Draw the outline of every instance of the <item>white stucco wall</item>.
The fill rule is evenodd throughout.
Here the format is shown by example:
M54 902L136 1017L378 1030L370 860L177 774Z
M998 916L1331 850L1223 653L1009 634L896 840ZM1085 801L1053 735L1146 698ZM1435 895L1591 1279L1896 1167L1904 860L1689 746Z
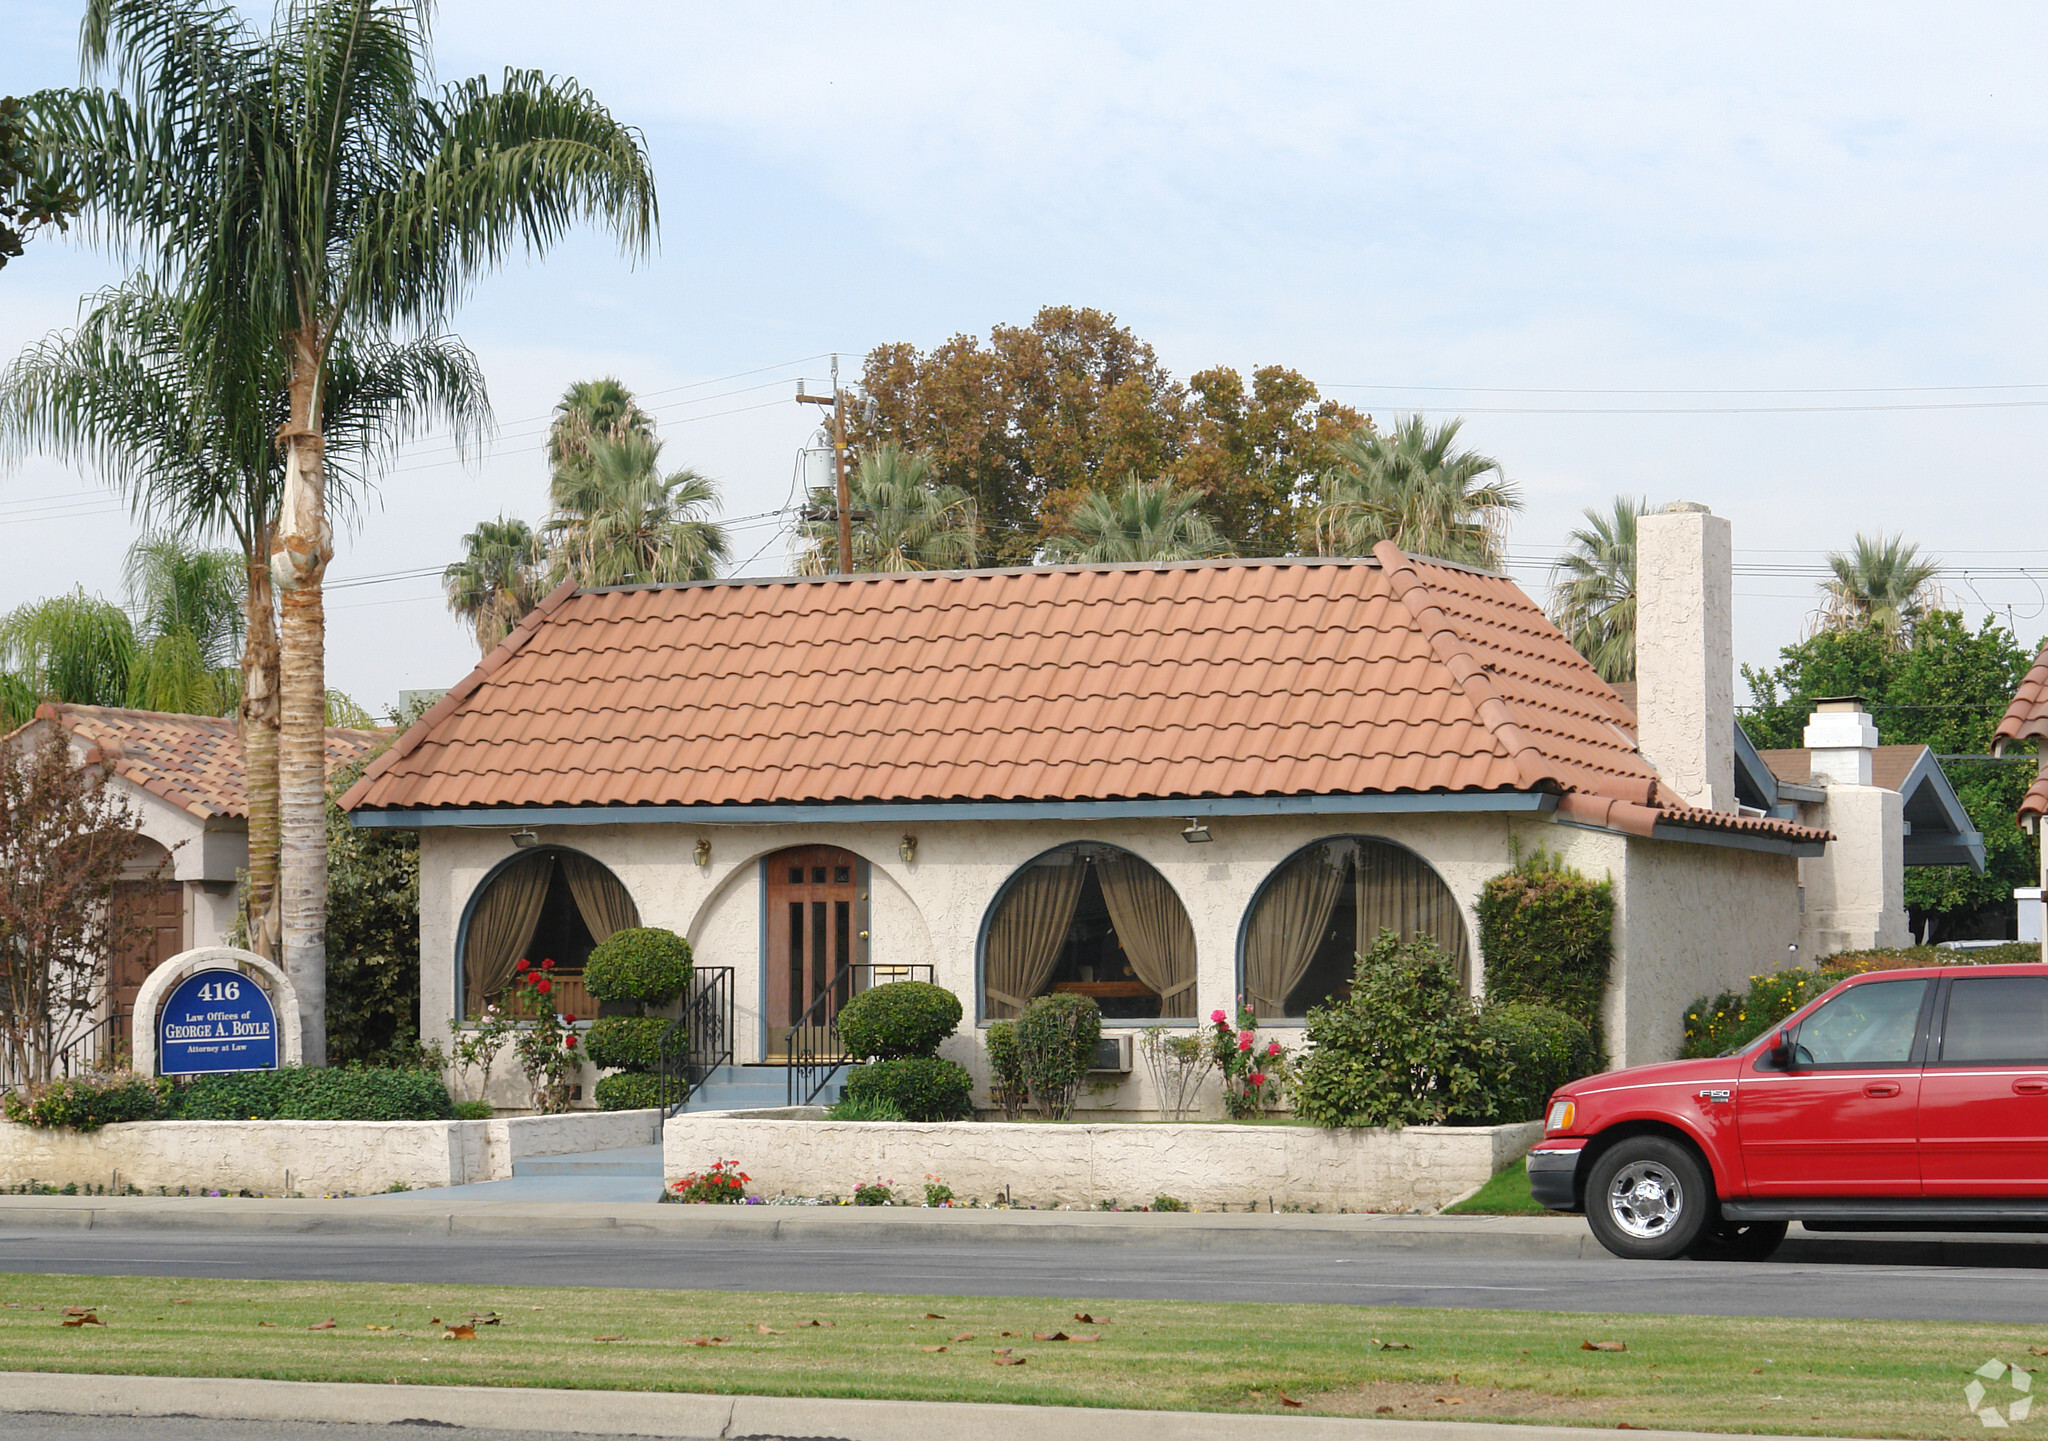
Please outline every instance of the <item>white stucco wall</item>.
M1297 1205L1325 1210L1430 1211L1469 1194L1541 1137L1541 1125L1324 1130L1302 1126L1166 1125L1162 1124L838 1123L819 1120L753 1119L740 1112L673 1117L664 1128L665 1175L672 1182L722 1159L735 1159L751 1179L750 1194L847 1197L857 1185L883 1180L907 1198L921 1198L925 1175L938 1175L961 1198L989 1203L1007 1194L1018 1205L1090 1207L1104 1200L1146 1205L1161 1193L1206 1209Z
M1911 934L1904 898L1904 798L1897 792L1875 786L1827 783L1825 802L1801 806L1803 823L1831 830L1837 837L1822 856L1800 862L1804 895L1800 952L1810 962L1841 951L1911 943Z

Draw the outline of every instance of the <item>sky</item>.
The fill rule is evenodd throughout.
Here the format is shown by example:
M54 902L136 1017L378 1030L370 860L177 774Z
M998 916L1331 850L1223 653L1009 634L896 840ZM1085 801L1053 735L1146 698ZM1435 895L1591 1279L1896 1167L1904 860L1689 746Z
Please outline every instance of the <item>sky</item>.
M441 435L398 455L338 547L329 602L329 683L380 712L403 690L447 687L477 659L433 579L479 519L545 513L545 416L570 381L618 375L657 416L668 464L693 466L718 481L744 574L790 569L787 503L818 414L792 397L886 341L928 346L1063 303L1112 311L1183 378L1210 365L1289 365L1375 417L1465 415L1467 444L1499 459L1528 502L1510 530L1511 571L1538 599L1568 532L1619 493L1705 503L1735 527L1737 659L1764 666L1811 624L1822 557L1863 532L1901 532L1946 562L1945 589L1974 622L1993 611L2030 647L2048 628L2048 543L2039 460L2048 431L2048 326L2044 326L2048 9L2018 5L1605 5L701 4L450 0L437 12L436 68L447 81L521 66L574 77L647 137L662 206L659 251L634 263L592 232L481 279L452 326L482 361L498 422L492 442L466 459ZM77 585L120 599L121 558L135 527L94 477L32 457L0 472L0 610ZM73 240L42 238L0 274L0 358L75 320L80 296L120 278L116 261ZM9 0L0 94L76 82L76 0Z

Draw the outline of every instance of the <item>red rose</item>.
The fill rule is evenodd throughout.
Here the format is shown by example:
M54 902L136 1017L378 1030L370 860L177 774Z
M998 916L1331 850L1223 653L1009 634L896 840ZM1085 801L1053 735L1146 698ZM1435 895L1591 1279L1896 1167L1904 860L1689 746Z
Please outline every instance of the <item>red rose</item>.
M543 960L542 965L543 970L550 970L554 968L556 964L552 958Z
M522 958L515 963L515 970L520 973L524 973L530 969L530 962L526 959Z
M543 994L547 994L551 992L552 988L552 981L544 977L535 983L535 988L538 993Z
M1254 1071L1249 1074L1248 1079L1251 1086L1255 1088L1262 1087L1266 1082L1266 1077L1262 1072Z
M564 1047L572 1049L576 1046L576 1038L573 1034L564 1038Z
M1266 1054L1270 1057L1280 1055L1282 1050L1280 1043L1274 1041L1269 1043Z
M1255 1038L1252 1032L1242 1032L1238 1039L1238 1048L1240 1052L1247 1052L1252 1049Z

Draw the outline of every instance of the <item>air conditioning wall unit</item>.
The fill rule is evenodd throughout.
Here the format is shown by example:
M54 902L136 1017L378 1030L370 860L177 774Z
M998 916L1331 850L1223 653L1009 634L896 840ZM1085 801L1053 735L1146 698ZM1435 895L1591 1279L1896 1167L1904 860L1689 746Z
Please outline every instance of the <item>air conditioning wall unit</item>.
M1089 1069L1091 1073L1113 1073L1128 1074L1133 1070L1134 1038L1128 1034L1101 1037L1096 1044Z

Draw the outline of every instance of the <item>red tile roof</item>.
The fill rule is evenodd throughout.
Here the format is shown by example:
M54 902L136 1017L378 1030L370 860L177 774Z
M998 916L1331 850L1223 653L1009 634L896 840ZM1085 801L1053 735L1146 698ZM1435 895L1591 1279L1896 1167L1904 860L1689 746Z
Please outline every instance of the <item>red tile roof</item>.
M177 714L117 708L45 703L37 708L36 721L52 722L88 746L87 760L109 763L117 774L151 794L202 819L245 818L247 801L242 754L235 718ZM365 758L391 739L390 733L330 727L326 732L328 772Z
M1994 751L2002 750L2005 742L2018 739L2048 740L2048 645L2044 645L2031 668L2022 680L1995 733ZM2042 773L2022 799L2017 812L2021 817L2048 815L2048 746L2043 746Z
M1646 835L1658 820L1736 829L1734 816L1703 820L1660 807L1656 775L1633 746L1633 716L1511 580L1379 546L1372 560L1293 559L852 576L556 592L367 771L342 802L352 809L1090 800L1419 792L1540 791L1581 794L1610 822Z

